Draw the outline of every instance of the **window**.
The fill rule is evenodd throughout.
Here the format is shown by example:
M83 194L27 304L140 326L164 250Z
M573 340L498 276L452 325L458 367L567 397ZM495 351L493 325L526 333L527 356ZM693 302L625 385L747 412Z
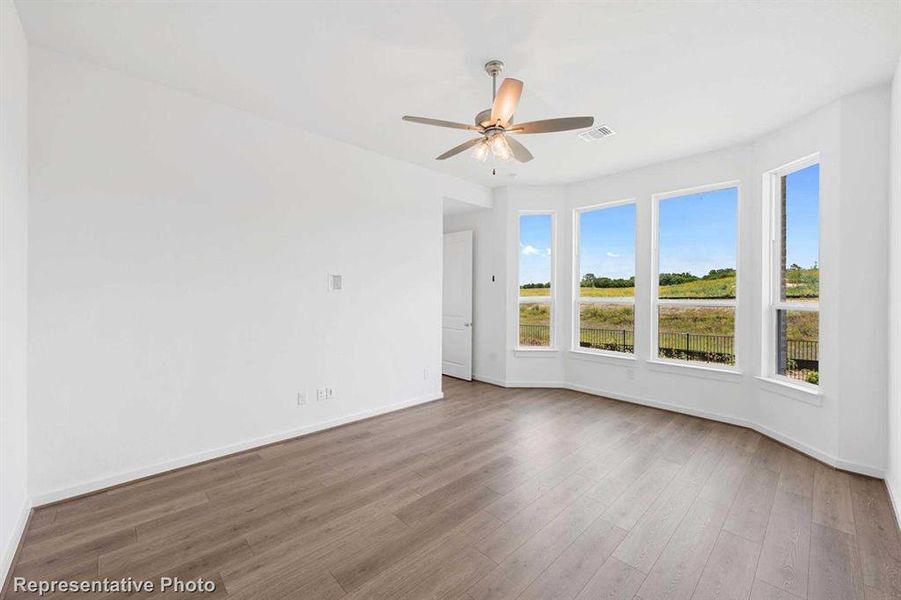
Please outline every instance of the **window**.
M574 345L582 350L634 354L634 312L636 225L636 206L632 201L607 205L599 208L577 210L575 216L577 277L574 310Z
M770 269L767 329L765 333L766 361L770 375L812 385L819 385L819 166L815 156L797 162L769 174L770 204Z
M737 271L737 225L738 187L734 184L722 184L691 190L655 196L656 260L656 275L653 296L653 348L657 359L730 365L736 365L735 327Z
M518 346L526 348L551 348L554 343L553 318L554 298L553 280L554 217L549 213L522 213L519 218L519 327Z

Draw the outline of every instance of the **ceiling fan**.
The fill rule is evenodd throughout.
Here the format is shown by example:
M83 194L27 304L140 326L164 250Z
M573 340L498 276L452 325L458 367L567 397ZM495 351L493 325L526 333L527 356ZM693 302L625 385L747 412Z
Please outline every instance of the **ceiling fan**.
M591 127L594 121L593 117L571 117L550 119L514 124L513 117L519 102L524 82L506 77L498 90L496 85L497 75L503 71L504 63L498 60L491 60L485 66L485 71L492 77L493 103L491 109L483 110L476 115L474 125L414 116L404 116L403 120L416 123L478 132L480 135L461 144L436 157L436 160L445 160L473 147L472 155L476 160L484 161L490 153L500 160L507 160L512 157L521 162L528 162L534 158L527 148L509 134L533 134L565 131Z

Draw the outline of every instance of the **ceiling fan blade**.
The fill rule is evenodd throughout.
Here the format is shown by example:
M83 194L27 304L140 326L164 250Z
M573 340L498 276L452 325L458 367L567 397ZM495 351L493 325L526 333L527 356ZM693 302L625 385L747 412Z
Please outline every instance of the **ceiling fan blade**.
M507 78L502 83L498 91L491 110L491 120L492 124L500 123L506 126L512 118L517 108L523 88L523 82L517 79Z
M402 117L402 120L422 124L450 128L477 131L481 131L481 129L475 126L466 124L428 118L412 116L407 115Z
M484 137L478 137L467 141L449 150L436 158L436 160L444 160L460 153L470 148L483 141Z
M520 162L524 163L530 161L534 158L528 149L517 140L510 136L505 136L508 143L512 151L514 158Z
M506 130L511 133L532 134L564 131L587 128L592 126L594 122L594 117L569 117L563 118L549 119L516 124L513 128Z

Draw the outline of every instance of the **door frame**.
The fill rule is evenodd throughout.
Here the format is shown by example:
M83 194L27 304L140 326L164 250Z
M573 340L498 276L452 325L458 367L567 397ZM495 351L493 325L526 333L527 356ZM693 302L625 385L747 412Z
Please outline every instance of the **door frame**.
M473 275L474 271L473 258L473 230L463 230L463 231L444 233L442 248L442 267L445 259L444 253L448 243L464 243L468 249L469 260L468 267L468 282L469 286L468 303L468 313L459 318L459 327L449 327L445 317L444 287L446 283L446 273L442 270L442 323L441 327L442 337L442 374L470 381L472 380L473 346ZM450 363L445 360L445 332L449 329L466 333L467 341L466 357L462 363Z

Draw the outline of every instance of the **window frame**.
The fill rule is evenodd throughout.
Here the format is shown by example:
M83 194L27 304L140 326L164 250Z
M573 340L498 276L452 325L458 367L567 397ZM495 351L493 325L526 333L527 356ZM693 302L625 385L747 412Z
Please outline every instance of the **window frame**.
M516 258L515 293L517 301L516 318L516 341L514 347L515 352L533 352L537 353L553 351L557 351L556 310L557 282L557 218L556 211L552 209L540 209L538 210L518 210L516 216ZM549 215L551 219L551 226L550 245L551 253L550 294L546 296L524 297L520 295L521 253L521 217L530 215ZM521 304L550 304L549 333L549 344L545 346L521 346L520 341L520 308Z
M740 179L726 181L652 194L651 200L651 255L650 318L650 353L649 362L654 363L741 374L740 330L741 238L742 191ZM736 272L735 299L659 299L660 231L660 203L666 200L700 193L717 191L736 188L736 229L735 268ZM733 337L734 361L732 365L702 361L693 361L659 356L659 310L660 306L731 307L734 312L734 332Z
M581 215L585 213L632 204L635 208L635 242L633 252L634 256L635 292L637 292L639 282L638 277L639 254L638 249L638 232L639 218L638 203L636 197L609 201L573 209L573 241L572 320L571 351L580 353L624 359L632 359L636 358L638 312L635 293L632 297L597 297L581 298L581 273L580 253L581 231ZM608 304L631 305L633 309L633 351L630 353L591 348L584 348L579 345L581 337L580 324L580 304Z
M761 337L761 377L772 382L819 395L823 384L817 385L779 374L776 365L776 324L779 311L817 312L819 332L821 324L822 298L818 296L817 303L783 301L780 296L781 282L781 206L782 178L809 167L822 164L819 151L763 173L764 227L762 264L764 268L762 287L763 313L761 321L763 325ZM818 242L817 264L822 276L820 233L822 229L821 192L818 196L818 220L817 224ZM819 350L823 344L818 337Z

